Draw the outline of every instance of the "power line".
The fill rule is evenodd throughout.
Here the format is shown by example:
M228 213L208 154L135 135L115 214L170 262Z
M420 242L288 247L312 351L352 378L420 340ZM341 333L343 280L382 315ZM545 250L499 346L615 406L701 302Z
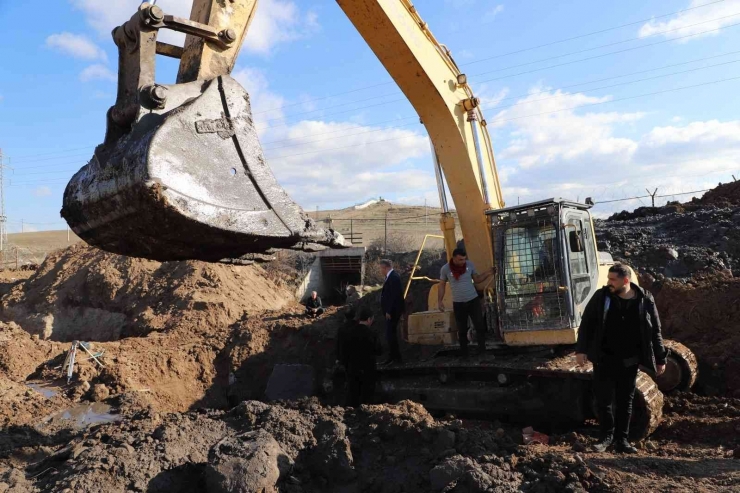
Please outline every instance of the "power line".
M596 50L629 42L667 34L673 32L724 19L740 15L740 11L729 15L704 21L698 23L651 34L643 37L635 37L590 48L574 51L537 60L501 68L491 71L483 72L473 76L477 76L489 74L530 65L543 62ZM680 39L722 29L722 27L708 31L672 38L658 42L631 48L632 49L639 49Z
M618 202L640 199L645 198L650 198L652 195L645 195L641 196L629 197L624 198L595 202L594 206L602 204ZM697 193L702 193L708 191L712 189L706 189L702 190L698 190L689 192L661 195L656 195L655 198L661 198L677 196L686 195Z
M584 104L545 112L506 119L495 119L488 123L500 123L523 119L576 109L578 108L594 106L629 100L644 97L662 94L681 90L695 88L740 79L740 77L730 77L732 78L721 79L698 84L669 89L648 93L605 101Z
M690 37L705 34L740 25L740 23L734 23L726 26L684 36L656 42L654 43L633 47L575 60L557 64L499 77L478 81L476 83L481 83L490 82L532 73L582 62L622 53L638 50ZM473 77L478 77L482 75L498 72L499 70L470 75Z
M636 72L597 80L564 86L559 89L563 89L580 85L584 85L610 79L625 77L631 75L653 71L689 63L694 63L696 62L733 54L738 52L730 52L725 54L679 63L665 66L660 68L650 69L643 71ZM322 117L331 116L344 113L380 106L387 104L406 101L406 99L404 98L394 100L373 105L367 106L346 110L340 112L330 113L326 115L322 115ZM560 64L533 70L538 71L547 69L578 62L609 55L620 52L612 52L605 54L599 55L595 57L591 57L584 59L567 62L563 64ZM46 161L65 158L66 157L75 157L74 156L68 156L63 156L33 160L27 160L23 162L33 162ZM500 79L533 72L532 70L527 72L519 73L493 79L486 80L480 82L488 82ZM269 125L261 129L275 128L289 125L296 122L286 122L278 125ZM265 142L265 144L269 143L293 140L298 140L295 138L289 138L287 139L282 139L273 141ZM723 28L718 28L713 30L692 34L691 36L703 34L712 31L718 30ZM638 49L656 44L655 42L654 44L631 48L627 50ZM594 90L618 86L616 84L611 86L606 86L601 88L593 89ZM658 42L661 43L681 38L672 38L674 39ZM740 25L739 23L728 26L724 27L730 27ZM510 97L503 99L513 99L520 96ZM638 81L621 83L626 84L638 82ZM336 130L331 132L326 132L326 134L338 132ZM88 154L81 154L78 156L88 156ZM74 150L83 149L83 148L75 148ZM415 118L417 117L408 117L408 119ZM310 112L317 111L321 111L319 110L313 110ZM322 133L312 135L322 135ZM95 147L94 146L90 146L85 148ZM52 153L48 153L45 155L54 154ZM641 79L645 81L650 79ZM543 93L547 91L542 91L539 93ZM40 168L46 166L37 166ZM26 169L30 169L33 167L28 167ZM393 121L397 121L400 119L392 120ZM707 69L711 67L703 67ZM41 156L45 154L37 154ZM389 95L379 96L384 97ZM353 102L359 102L358 100Z
M589 91L593 91L617 87L652 80L699 71L740 62L740 59L722 63L675 72L629 81L589 89ZM497 106L496 109L502 109L507 108L544 101L560 97L559 95L528 101L519 102L514 104L503 106Z
M740 51L734 51L708 57L704 57L692 60L639 71L583 82L558 87L554 90L562 90L589 84L631 76L675 67L732 55L740 54ZM522 98L540 94L550 93L552 89L531 93L521 94L514 96L508 96L500 99L499 102L514 99ZM594 89L588 89L589 91Z
M715 1L665 14L634 22L600 30L576 36L555 41L532 47L521 49L487 58L486 60L507 56L537 49L569 41L586 37L637 24L655 19L666 17L693 10L713 5L725 1L723 0L717 0ZM375 84L343 92L280 106L255 113L259 114L317 101L325 100L330 98L374 88L381 86L393 84L394 81ZM465 66L479 62L477 61L469 61L460 65Z
M488 82L558 67L581 62L634 50L642 49L688 37L700 35L730 27L740 25L740 22L730 25L684 36L669 39L635 47L562 63L518 73L481 81L480 83ZM471 77L477 77L484 75L505 71L511 69L543 62L572 55L586 52L601 48L636 40L644 38L637 37L622 41L583 50L576 51L539 60L515 65L494 70L471 75ZM389 101L327 114L322 116L329 116L381 106L394 103L407 101L406 97ZM652 34L649 36L655 36L692 27L696 25L702 24L740 15L740 12L734 14L716 19L657 33ZM289 125L291 122L284 122L279 124L260 127L260 129L274 128ZM256 125L264 124L270 121L280 120L280 117L257 122ZM294 116L322 111L322 109L317 109L306 112L293 115ZM345 105L336 105L333 107L343 106Z
M58 154L80 150L93 148L95 146L84 146L86 147L73 148L62 150L60 150L48 153L35 154L31 155L22 155L15 158L16 159L21 161L21 162L30 157L34 157L51 155Z
M67 155L60 155L56 157L50 157L39 159L37 159L22 161L22 163L41 162L50 161L54 160L61 159L76 157L81 157L88 156L91 154L87 153L83 153L85 154ZM14 159L13 163L17 163L18 162Z
M503 57L549 46L586 37L627 27L657 19L671 16L689 11L723 2L725 0L716 0L711 2L681 10L632 22L614 27L600 30L555 41L535 46L529 48L521 49L502 54L473 61L461 65L470 65Z
M530 115L526 115L504 119L502 118L493 119L488 123L503 123L566 111L574 110L579 108L588 107L619 102L634 99L662 94L711 85L734 80L740 79L740 77L732 77L723 79L669 89L620 98L607 101L601 101L592 103L588 103ZM270 159L281 159L328 151L339 150L361 147L373 144L383 143L407 139L410 136L401 137L361 143L352 145L321 149L294 154L272 156Z

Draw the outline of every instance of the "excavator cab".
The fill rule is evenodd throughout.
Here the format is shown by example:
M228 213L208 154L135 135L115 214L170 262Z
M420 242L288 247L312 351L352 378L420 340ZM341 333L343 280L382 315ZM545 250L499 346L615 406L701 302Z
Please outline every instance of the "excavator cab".
M235 2L195 1L193 15L203 23L167 15L157 6L145 2L127 22L112 32L119 51L118 95L115 105L108 111L105 141L96 148L90 162L76 173L66 187L61 213L72 230L89 244L114 253L157 260L197 259L211 261L272 252L274 248L313 249L344 246L342 236L317 226L280 187L266 161L254 125L248 92L230 75L254 10L255 0ZM176 84L164 85L155 82L155 59L158 54L182 59ZM184 49L157 41L159 29L170 29L188 34Z
M534 344L574 344L582 312L591 296L599 287L599 259L611 260L597 253L589 206L561 199L550 199L518 206L490 211L494 249L497 263L496 299L499 331L506 343L511 345Z

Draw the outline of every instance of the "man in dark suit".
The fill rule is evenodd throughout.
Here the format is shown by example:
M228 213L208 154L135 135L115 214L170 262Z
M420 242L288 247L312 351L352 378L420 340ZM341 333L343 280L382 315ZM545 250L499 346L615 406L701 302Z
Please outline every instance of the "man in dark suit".
M399 363L402 361L397 334L397 327L404 310L404 305L403 292L400 275L394 271L391 260L384 259L379 261L381 271L385 277L385 281L383 287L381 297L381 306L385 317L386 327L386 337L389 348L389 358L382 364Z
M362 404L372 404L377 380L376 356L383 352L376 332L372 327L374 319L371 308L364 306L358 310L356 323L347 331L342 343L342 356L346 362L348 386L347 399L347 406L356 407Z

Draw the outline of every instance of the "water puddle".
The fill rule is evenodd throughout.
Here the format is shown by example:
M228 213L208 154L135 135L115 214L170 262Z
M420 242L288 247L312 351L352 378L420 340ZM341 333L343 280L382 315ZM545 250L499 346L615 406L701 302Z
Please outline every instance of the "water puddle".
M46 419L46 423L70 424L74 427L79 428L84 428L95 425L101 424L114 423L122 420L121 416L112 413L113 408L109 405L101 403L82 403L61 411ZM62 423L64 422L72 422L70 423Z
M48 399L52 398L57 395L61 391L61 387L52 384L47 382L27 382L26 385L37 392L41 394Z

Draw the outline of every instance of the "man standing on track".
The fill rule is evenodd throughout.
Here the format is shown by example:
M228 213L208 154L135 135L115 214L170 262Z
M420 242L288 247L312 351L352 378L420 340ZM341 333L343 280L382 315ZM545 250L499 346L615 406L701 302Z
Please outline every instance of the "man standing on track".
M486 273L478 274L472 262L467 259L467 255L464 249L458 248L454 250L449 263L444 265L440 272L440 283L438 293L438 307L440 311L444 311L443 301L448 281L452 291L454 316L458 330L459 343L463 356L468 356L468 320L471 319L476 332L477 340L480 354L485 351L485 342L486 328L483 318L482 307L474 283L483 283L494 274L493 268Z
M381 271L385 277L385 281L383 287L381 295L381 306L384 314L386 325L386 337L389 348L389 358L381 364L399 363L402 361L397 334L397 327L404 310L403 290L400 275L393 269L391 260L384 259L379 262Z
M638 450L628 442L628 434L638 367L653 375L661 375L665 370L667 351L663 344L660 321L653 296L646 290L631 282L630 268L618 263L609 268L607 286L596 292L585 308L578 335L576 354L578 364L584 366L589 359L594 365L594 391L596 395L601 433L600 439L592 448L598 452L604 452L613 442L616 452L635 454Z

